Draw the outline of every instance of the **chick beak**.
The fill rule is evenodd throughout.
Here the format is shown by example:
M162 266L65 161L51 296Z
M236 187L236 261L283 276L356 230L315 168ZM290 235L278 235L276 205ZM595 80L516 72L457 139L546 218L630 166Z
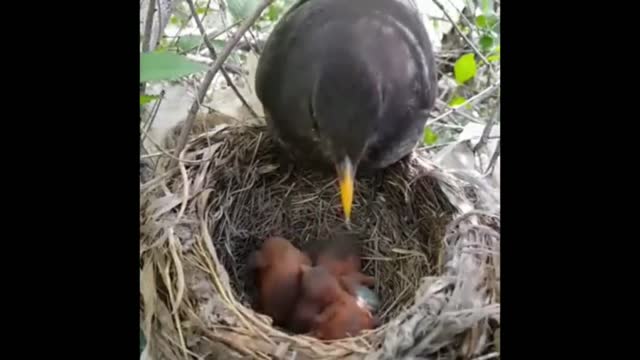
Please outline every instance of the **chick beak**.
M350 224L351 206L352 208L354 185L354 171L353 166L349 158L345 157L337 166L337 171L338 175L340 192L341 196L342 204L346 222Z

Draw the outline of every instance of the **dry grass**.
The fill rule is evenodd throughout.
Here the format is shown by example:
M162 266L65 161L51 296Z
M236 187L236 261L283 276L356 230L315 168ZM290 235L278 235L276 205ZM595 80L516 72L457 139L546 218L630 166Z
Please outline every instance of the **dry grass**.
M180 157L185 160L176 171L159 176L141 187L141 260L142 296L141 317L154 359L169 358L276 358L295 354L297 359L338 358L394 358L432 354L473 357L493 351L488 322L499 313L499 219L493 214L460 214L442 190L463 196L464 190L459 181L433 166L420 154L393 166L376 177L358 179L351 232L361 238L365 260L365 272L377 278L376 291L382 299L381 313L386 325L357 337L327 343L305 336L292 336L270 325L270 319L251 310L251 279L246 271L246 257L269 235L283 235L305 250L345 229L334 174L314 172L300 168L290 169L279 164L271 137L260 127L221 127L192 138Z

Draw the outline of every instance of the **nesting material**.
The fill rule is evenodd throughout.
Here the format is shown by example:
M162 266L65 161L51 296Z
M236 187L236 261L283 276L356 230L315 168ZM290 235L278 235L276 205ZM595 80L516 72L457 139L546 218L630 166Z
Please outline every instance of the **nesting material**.
M284 236L301 249L345 229L335 175L280 164L274 142L263 127L219 127L192 138L182 156L183 163L172 172L161 174L141 187L141 322L148 341L148 352L155 359L199 358L280 358L284 359L351 358L387 359L476 357L497 352L493 334L499 320L499 216L488 212L460 212L460 206L470 191L482 191L438 169L420 152L372 177L357 179L351 233L357 234L363 247L363 272L376 278L374 290L381 300L378 313L384 325L357 337L325 342L302 335L294 336L271 325L271 319L251 309L254 288L247 265L248 256L270 235Z

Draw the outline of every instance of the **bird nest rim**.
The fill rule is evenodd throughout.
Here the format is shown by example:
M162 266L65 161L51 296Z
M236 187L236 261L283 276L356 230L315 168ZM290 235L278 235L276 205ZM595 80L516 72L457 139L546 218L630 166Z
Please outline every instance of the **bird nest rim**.
M172 353L178 356L189 354L196 345L189 343L196 337L204 335L226 349L231 354L264 358L269 354L285 353L294 349L299 352L299 358L332 358L349 356L361 358L381 345L388 323L355 337L327 342L303 335L292 335L271 326L270 318L257 313L237 296L242 290L235 287L222 255L222 244L215 245L215 226L211 225L212 218L230 216L219 211L212 212L210 198L216 195L208 182L212 167L242 168L237 155L242 150L229 145L230 138L249 134L253 140L243 145L257 149L264 140L264 126L220 126L192 138L180 157L189 161L180 165L178 170L158 177L144 185L141 194L141 241L142 277L148 285L142 285L144 311L141 313L146 335L153 330L151 340L165 353ZM448 182L422 155L408 161L402 171L415 171L409 176L415 181L435 174L436 183ZM258 152L245 149L244 156L252 154L253 173L266 174L275 171L276 165L271 161L261 164L254 164ZM440 254L437 269L426 275L439 276L444 270ZM417 288L412 288L405 303L411 305ZM339 201L335 201L335 219L340 219ZM449 218L444 225L449 225L456 210L451 205ZM201 315L206 312L218 314L211 319ZM151 315L160 321L152 327ZM405 181L405 196L411 181ZM164 195L161 188L174 190ZM164 331L157 331L160 323L164 326ZM229 174L230 178L247 174ZM319 189L329 185L313 185ZM308 201L319 199L317 194ZM444 228L439 238L444 239ZM237 188L229 191L239 193Z

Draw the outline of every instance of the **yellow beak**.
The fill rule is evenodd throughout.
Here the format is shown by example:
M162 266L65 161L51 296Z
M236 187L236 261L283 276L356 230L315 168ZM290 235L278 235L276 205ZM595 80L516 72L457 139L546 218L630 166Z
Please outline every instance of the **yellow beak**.
M346 222L348 223L350 222L351 210L353 201L354 181L354 171L353 166L351 162L347 156L342 162L338 164L337 169L342 204Z

